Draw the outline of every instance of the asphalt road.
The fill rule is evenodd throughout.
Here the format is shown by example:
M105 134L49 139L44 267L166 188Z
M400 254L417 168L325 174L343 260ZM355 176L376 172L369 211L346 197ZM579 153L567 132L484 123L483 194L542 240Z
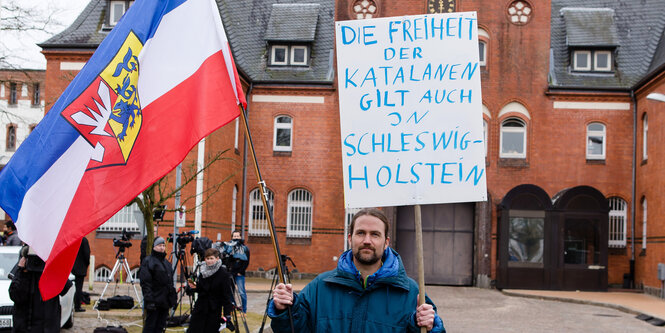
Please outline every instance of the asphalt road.
M448 332L562 332L570 333L581 332L654 332L665 333L665 327L657 327L637 319L633 315L609 308L598 306L507 296L496 290L460 287L442 287L428 286L427 292L437 306ZM91 332L94 327L102 326L102 322L88 314L84 316L77 316L74 329L61 331L63 332L78 333ZM262 314L266 303L267 293L248 293L248 311ZM137 318L128 318L120 321L126 324Z

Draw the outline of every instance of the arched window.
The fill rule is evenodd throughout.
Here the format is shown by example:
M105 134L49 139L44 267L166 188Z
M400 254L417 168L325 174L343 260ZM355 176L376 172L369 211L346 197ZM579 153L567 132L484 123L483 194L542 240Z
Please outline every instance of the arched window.
M609 213L609 233L608 247L621 248L626 246L626 232L627 210L627 203L621 197L612 197L608 199L610 208Z
M94 278L96 282L106 282L110 275L111 271L110 269L104 266L101 266L95 270L95 274Z
M16 129L17 129L16 125L11 124L7 126L6 146L6 150L9 151L14 151L16 148Z
M310 192L304 189L295 189L289 193L288 197L287 220L287 237L311 237L312 233L312 196Z
M274 130L273 147L274 151L292 151L292 118L288 116L279 116L275 117L274 124Z
M586 158L590 160L604 160L606 157L605 150L606 152L606 132L605 125L598 123L590 123L587 128Z
M269 236L270 232L265 210L262 201L261 194L258 188L251 191L249 197L249 235L252 236ZM270 209L273 209L274 201L274 196L273 192L266 188L267 194L267 199Z
M140 267L135 267L135 268L131 270L131 272L133 279L137 282L139 281L139 277L138 274Z
M642 141L643 139L642 146L642 154L643 161L648 159L648 148L647 150L648 144L648 118L647 114L644 114L643 119L643 130Z
M526 158L526 146L527 142L526 133L526 124L520 118L508 118L501 123L501 145L500 158Z

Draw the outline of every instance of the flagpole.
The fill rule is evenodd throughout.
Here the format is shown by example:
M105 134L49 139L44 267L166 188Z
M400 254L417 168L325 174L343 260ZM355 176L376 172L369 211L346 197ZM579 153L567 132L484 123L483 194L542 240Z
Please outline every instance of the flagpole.
M241 110L240 115L249 149L258 183L266 218L269 226L270 235L277 264L276 268L280 283L287 284L287 278L285 274L284 262L281 260L282 256L279 247L278 241L276 237L276 231L273 219L273 213L268 204L267 198L268 194L266 189L265 182L262 178L256 157L252 139L247 120L244 107L240 105ZM291 307L287 307L291 326L291 331L294 332L293 319Z

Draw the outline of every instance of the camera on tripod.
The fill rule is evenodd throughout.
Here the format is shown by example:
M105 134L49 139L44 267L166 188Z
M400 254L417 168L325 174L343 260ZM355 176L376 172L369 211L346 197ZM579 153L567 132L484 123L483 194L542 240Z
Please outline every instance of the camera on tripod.
M124 252L124 249L132 246L132 243L129 241L135 233L136 232L127 232L126 229L122 229L121 239L113 238L113 246L118 247L120 252Z
M192 231L187 231L179 233L175 235L176 241L179 246L183 248L189 243L195 240L193 235L200 233L196 230L190 230ZM168 242L173 242L173 234L169 232L168 237Z

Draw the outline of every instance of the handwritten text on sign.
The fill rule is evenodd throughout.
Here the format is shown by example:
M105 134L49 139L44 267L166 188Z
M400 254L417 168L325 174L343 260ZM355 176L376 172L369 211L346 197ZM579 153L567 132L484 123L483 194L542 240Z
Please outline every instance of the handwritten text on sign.
M485 166L480 77L476 13L462 13L412 16L336 22L338 76L345 199L347 207L391 206L486 200Z

